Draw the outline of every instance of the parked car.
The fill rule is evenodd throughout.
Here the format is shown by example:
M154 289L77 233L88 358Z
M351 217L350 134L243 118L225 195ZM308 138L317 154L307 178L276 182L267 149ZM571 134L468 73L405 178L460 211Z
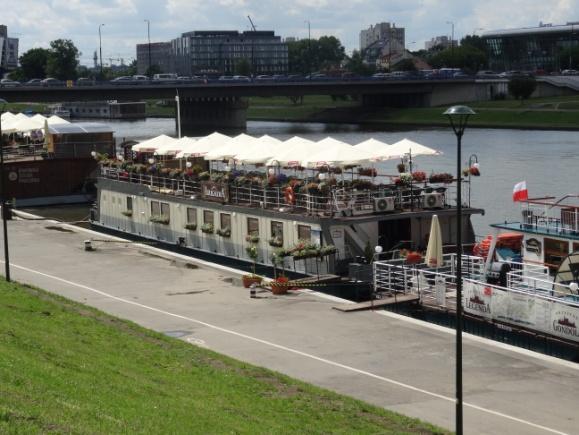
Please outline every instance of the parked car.
M41 86L42 84L42 79L36 78L32 79L31 79L24 83L23 86Z
M274 79L272 76L268 75L259 75L254 79L258 82L270 82L274 80Z
M220 76L218 79L219 82L229 82L233 81L233 76L232 76L222 75L224 76Z
M91 86L95 84L95 81L92 79L84 77L80 77L82 78L77 79L76 84L78 86Z
M489 79L498 78L499 76L498 74L493 71L489 70L481 70L476 73L476 78L483 79Z
M247 76L240 75L237 75L233 76L232 80L238 82L251 82L251 79Z
M376 73L371 76L371 78L375 80L379 80L386 79L390 77L390 75L389 73L379 72L381 73Z
M149 83L150 81L149 77L148 77L144 75L133 75L132 78L134 82L137 82L137 84Z
M579 75L579 71L572 69L566 69L561 72L562 75Z
M63 84L63 82L57 79L48 77L50 78L46 78L41 81L41 85L44 87L62 86Z
M152 83L168 84L173 83L177 83L178 79L178 75L177 74L169 73L159 73L161 74L156 74L153 76Z
M111 80L110 83L114 85L122 85L133 84L134 82L133 77L131 76L119 76L121 77L117 77Z
M1 79L0 82L0 87L8 88L9 87L19 87L21 86L20 82L15 81L10 79Z

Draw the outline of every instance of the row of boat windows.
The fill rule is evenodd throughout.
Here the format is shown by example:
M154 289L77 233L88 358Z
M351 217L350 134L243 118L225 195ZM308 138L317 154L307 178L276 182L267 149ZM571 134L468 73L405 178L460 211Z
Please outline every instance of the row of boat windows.
M170 222L170 207L169 203L154 200L150 202L150 210L151 216L159 217ZM271 220L270 225L270 236L278 244L283 245L284 239L284 233L283 222ZM259 222L259 218L247 217L246 223L247 227L247 235L256 236L260 237ZM222 230L227 230L231 231L232 227L231 222L231 213L219 213L219 228ZM299 240L311 241L311 227L307 225L297 225L297 234ZM215 227L216 223L215 215L218 214L211 210L202 210L203 224L209 224ZM197 208L187 207L186 212L187 220L187 224L197 226ZM129 212L133 212L133 202L132 197L126 197L126 207Z

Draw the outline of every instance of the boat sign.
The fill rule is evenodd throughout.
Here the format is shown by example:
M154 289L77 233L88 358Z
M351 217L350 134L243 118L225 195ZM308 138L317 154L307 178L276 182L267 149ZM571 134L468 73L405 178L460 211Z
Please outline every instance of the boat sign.
M221 183L207 181L202 183L201 182L202 190L202 197L206 200L224 203L229 201L229 192L228 185Z

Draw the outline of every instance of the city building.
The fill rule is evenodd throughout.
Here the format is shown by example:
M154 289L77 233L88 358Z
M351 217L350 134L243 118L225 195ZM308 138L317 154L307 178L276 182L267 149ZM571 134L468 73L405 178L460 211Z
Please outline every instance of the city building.
M430 50L436 47L443 49L449 48L453 46L456 47L458 46L458 40L452 40L447 36L441 35L443 36L438 36L434 37L429 41L425 41L425 49Z
M0 25L0 69L5 70L12 70L18 67L18 54L19 38L12 38L8 36L7 26L3 25Z
M175 68L171 51L172 44L169 42L157 42L149 44L148 43L142 44L137 44L137 70L138 74L146 74L147 71L150 65L156 65L162 73L173 73ZM149 49L150 51L150 58L149 55Z
M360 31L360 52L363 53L368 47L375 46L377 42L381 41L387 44L391 39L397 42L398 47L399 46L405 47L405 28L401 27L396 27L394 23L382 22L384 23L379 23L373 26L371 25L368 29Z
M280 36L276 36L273 31L193 31L191 32L183 33L181 37L171 41L172 47L171 52L175 60L175 72L182 75L220 74L229 75L237 73L237 67L244 59L250 66L251 71L254 75L267 74L285 74L288 70L288 46L282 41Z
M579 63L579 59L573 60L571 48L579 47L579 22L569 22L564 25L541 24L537 27L502 30L484 32L481 36L486 43L489 54L489 68L495 71L507 71L511 70L530 71L539 71L550 72L568 68L572 65Z

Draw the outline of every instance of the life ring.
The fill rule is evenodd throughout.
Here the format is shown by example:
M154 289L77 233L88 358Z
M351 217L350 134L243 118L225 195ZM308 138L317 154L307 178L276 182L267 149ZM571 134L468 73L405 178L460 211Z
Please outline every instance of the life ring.
M292 205L296 204L295 203L295 194L292 187L290 186L289 186L285 188L284 194L285 200L287 204Z

